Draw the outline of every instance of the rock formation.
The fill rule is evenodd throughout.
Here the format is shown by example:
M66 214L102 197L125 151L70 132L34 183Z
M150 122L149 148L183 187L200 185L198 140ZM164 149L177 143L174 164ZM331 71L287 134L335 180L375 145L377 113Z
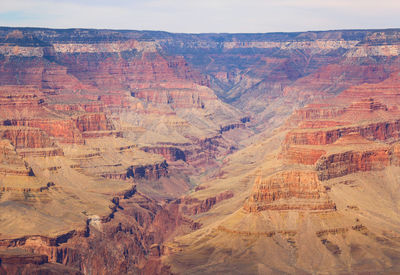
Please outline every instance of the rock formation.
M275 174L266 179L258 178L256 180L253 192L248 201L244 207L247 211L252 212L260 211L269 209L274 210L335 210L336 206L333 202L329 200L326 191L319 180L316 172L312 171L289 171ZM295 201L290 199L296 199Z
M399 68L400 36L398 30L331 31L327 32L253 34L174 34L162 32L97 30L74 29L64 30L1 27L0 32L0 268L0 273L45 274L226 274L234 271L243 274L299 273L398 273L400 269L398 193L400 158L400 85Z

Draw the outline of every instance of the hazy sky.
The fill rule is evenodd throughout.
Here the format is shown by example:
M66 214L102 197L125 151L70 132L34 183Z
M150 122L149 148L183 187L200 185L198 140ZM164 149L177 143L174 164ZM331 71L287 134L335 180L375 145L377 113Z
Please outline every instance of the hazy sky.
M400 0L195 0L60 0L0 0L0 26L20 26L66 28L102 28L148 30L161 30L173 32L262 32L324 30L333 29L395 28L400 27Z

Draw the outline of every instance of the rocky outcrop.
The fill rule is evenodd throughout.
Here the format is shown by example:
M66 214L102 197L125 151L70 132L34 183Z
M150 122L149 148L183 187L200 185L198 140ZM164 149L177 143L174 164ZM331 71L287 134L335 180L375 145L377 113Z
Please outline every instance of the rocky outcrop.
M186 161L186 159L185 152L178 148L173 146L158 146L152 147L146 146L139 149L143 150L143 151L161 155L168 161L177 161L179 160Z
M127 196L123 194L119 197L115 197L112 201L115 210L108 220L94 217L89 219L83 234L65 234L49 241L42 237L28 238L17 241L11 241L13 247L26 250L33 255L41 255L34 258L45 259L52 263L59 263L78 273L63 273L65 274L94 273L98 274L111 272L117 274L122 274L130 272L149 274L170 274L168 267L161 264L160 257L164 254L162 243L177 230L192 231L194 227L192 221L182 216L178 208L174 205L162 207L155 201L135 191ZM8 245L3 240L1 244ZM37 263L33 268L42 263Z
M316 164L316 169L318 172L318 176L319 180L327 180L331 178L340 177L349 174L359 172L377 170L381 170L390 165L391 152L389 148L384 148L380 149L374 149L366 151L349 151L335 154L331 154L321 157Z
M265 178L261 177L258 177L255 182L252 194L244 206L244 209L250 212L255 212L265 210L296 210L331 211L336 209L335 203L329 199L325 189L321 183L316 172L314 171L291 170L277 173Z
M355 102L352 103L347 109L347 111L360 113L361 112L369 112L369 113L380 110L384 111L388 111L388 107L384 104L378 101L374 100L374 98L363 98L362 100Z
M30 114L31 113L39 112L42 107L46 105L43 95L38 90L33 87L5 86L0 87L0 105L2 109L3 114L7 111L17 111L19 112L29 110ZM19 113L14 113L17 115Z
M101 176L108 179L120 180L137 179L156 180L162 177L168 176L168 165L166 161L162 161L164 162L145 165L138 165L130 166L126 171L116 172L105 172L101 173Z
M398 75L393 75L381 83L371 84L364 84L347 90L335 98L308 105L294 113L284 127L293 128L288 132L282 144L282 150L279 156L284 162L281 168L283 171L275 173L265 178L259 177L255 182L253 191L249 198L243 208L251 213L264 210L336 210L335 203L329 199L327 191L331 187L324 188L324 181L356 173L371 171L380 171L391 165L398 165L397 149L397 143L400 137L399 114L396 106L398 94L394 83L398 83ZM336 253L341 253L326 238L322 243Z
M12 126L10 127L0 127L0 135L2 138L10 140L11 144L17 149L24 148L41 148L54 147L54 143L46 133L39 129L27 127L22 127Z
M20 176L32 176L33 172L31 168L29 168L27 164L21 159L19 154L15 150L8 140L0 140L0 175L7 176L5 175Z
M302 122L308 120L324 120L333 119L343 114L346 110L343 108L333 107L332 105L326 104L310 104L306 106L305 107L295 111L289 121L294 122Z
M73 230L69 232L64 233L54 237L50 237L37 235L33 236L25 236L20 238L12 239L0 239L0 247L17 247L19 246L41 244L49 246L57 246L68 241L68 240L74 236L85 236L86 232L86 228L78 230Z
M191 143L171 143L159 142L155 145L151 146L144 146L140 148L146 152L150 152L162 155L166 160L171 161L182 160L194 166L199 167L206 167L214 163L216 157L230 153L230 145L226 142L221 134L216 135L204 138L198 138L192 137Z
M163 161L162 163L158 164L142 166L141 165L133 166L129 167L128 171L127 172L127 177L130 178L138 179L143 178L147 179L152 180L158 179L163 176L167 176L168 172L167 168L168 166L167 162Z
M321 130L295 130L290 132L286 137L285 144L294 145L324 145L331 144L338 140L341 137L353 133L357 133L363 137L373 140L381 140L383 141L391 139L397 140L400 136L400 120L395 120L393 121L387 121L367 124L358 126L329 128Z
M296 164L312 165L316 163L320 158L322 156L326 154L325 150L313 148L296 146L291 146L283 151L279 157L284 158L287 163L291 164L298 163Z
M163 87L143 89L131 93L132 96L138 98L145 100L147 102L162 104L168 104L178 108L204 108L207 101L214 101L218 98L214 94L212 90L205 87L198 86L188 87L186 88L184 84L184 88L178 89L179 88L167 89Z
M399 113L396 106L398 99L398 89L394 88L399 82L398 74L394 74L383 82L374 84L365 84L347 89L328 104L321 103L308 105L303 109L295 112L291 119L292 123L297 119L297 127L286 135L281 156L291 163L298 164L314 165L320 180L326 180L358 172L381 170L390 165L396 163L396 146L390 145L400 139ZM322 112L317 112L319 107Z
M50 119L46 120L40 119L13 119L9 120L4 120L3 125L23 126L37 128L42 130L47 133L47 135L57 138L58 142L64 143L83 144L84 140L81 133L74 124L73 120L59 120L61 119L54 120Z
M88 113L90 114L85 114L77 117L74 121L75 123L77 128L82 132L95 131L99 131L114 130L114 128L110 121L109 121L104 113Z
M228 190L218 194L218 195L214 196L201 200L200 200L196 198L187 198L179 199L174 203L177 203L181 205L182 212L188 215L195 215L207 212L218 203L224 200L231 199L234 195L233 191Z

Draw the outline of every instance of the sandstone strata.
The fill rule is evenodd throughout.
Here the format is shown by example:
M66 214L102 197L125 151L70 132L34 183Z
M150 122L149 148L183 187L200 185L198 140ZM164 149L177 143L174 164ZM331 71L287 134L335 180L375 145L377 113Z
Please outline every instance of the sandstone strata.
M246 203L244 207L247 211L252 212L267 210L335 210L336 206L329 198L318 177L317 173L313 171L289 171L285 172L280 172L264 179L265 178L260 177L256 179L252 195Z
M26 250L7 259L16 263L16 269L1 263L0 272L32 271L44 273L62 264L70 270L53 269L60 273L141 273L145 274L192 273L229 273L234 269L243 274L262 273L335 273L390 272L398 266L398 226L395 182L391 186L399 161L399 100L398 53L400 37L397 30L253 34L175 34L156 32L72 29L66 30L0 28L0 159L1 244L9 251L10 247ZM276 149L282 133L271 131L282 124L288 132L278 159ZM174 200L190 189L192 182L207 183L180 200ZM186 234L173 240L184 245L166 245L168 240ZM259 143L253 135L253 129L263 141ZM382 184L375 184L378 176L383 177ZM182 212L194 218L195 222L183 216ZM206 229L191 233L203 225ZM283 122L297 108L288 122ZM380 201L371 207L376 196ZM131 187L135 182L139 191Z

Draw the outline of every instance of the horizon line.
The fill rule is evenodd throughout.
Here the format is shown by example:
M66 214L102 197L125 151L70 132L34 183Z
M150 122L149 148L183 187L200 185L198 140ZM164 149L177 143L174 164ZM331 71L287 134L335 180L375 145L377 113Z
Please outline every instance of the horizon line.
M90 30L113 31L120 31L153 32L157 32L173 34L186 34L190 35L215 34L223 35L224 34L285 34L308 33L306 32L315 33L327 32L344 31L385 31L396 30L400 31L400 27L376 28L353 28L338 29L314 30L292 31L283 31L261 32L174 32L163 30L141 29L130 29L120 28L122 29L114 28L102 28L80 27L56 27L20 26L1 26L0 24L0 29L34 29L38 30L42 29L47 30Z

